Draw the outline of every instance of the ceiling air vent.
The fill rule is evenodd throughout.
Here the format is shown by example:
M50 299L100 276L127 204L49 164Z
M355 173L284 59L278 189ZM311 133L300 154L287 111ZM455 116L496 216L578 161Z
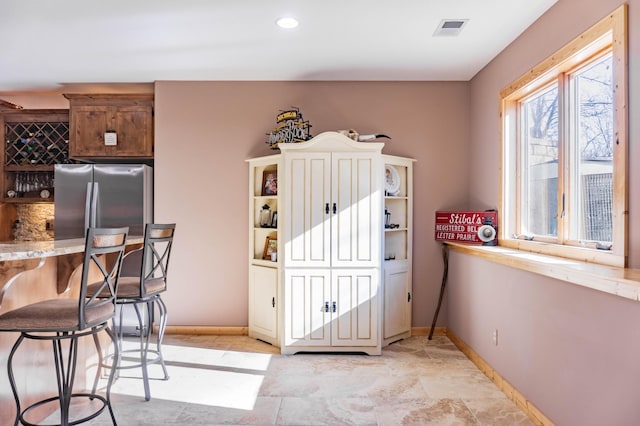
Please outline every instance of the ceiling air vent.
M440 22L434 33L434 36L457 36L461 31L468 21L468 19L445 19Z

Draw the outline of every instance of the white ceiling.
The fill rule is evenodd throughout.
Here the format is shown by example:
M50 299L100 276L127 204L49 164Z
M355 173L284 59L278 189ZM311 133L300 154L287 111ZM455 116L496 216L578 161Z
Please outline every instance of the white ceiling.
M136 83L164 80L469 80L557 0L170 0L1 0L0 18L0 92L54 88L67 83L128 82ZM442 19L469 19L458 37L433 37L434 33ZM301 25L293 30L283 30L275 26L275 19L285 15L296 16Z

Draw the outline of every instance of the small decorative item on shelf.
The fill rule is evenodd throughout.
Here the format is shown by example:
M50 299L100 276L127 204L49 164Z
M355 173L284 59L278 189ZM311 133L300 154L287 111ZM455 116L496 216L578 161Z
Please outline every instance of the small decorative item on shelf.
M391 223L390 222L391 218L391 214L388 209L385 209L385 228L390 228Z
M400 191L400 180L398 171L394 167L390 165L385 165L385 195L392 196L397 196Z
M483 216L482 225L477 231L479 239L481 240L483 245L490 246L494 246L498 245L497 237L497 224L494 223L494 219L491 215Z
M266 204L262 206L260 213L259 223L260 221L260 227L265 228L270 228L272 223L272 220L270 206Z
M297 107L292 107L290 110L282 111L276 117L277 124L274 130L266 135L270 136L266 143L273 149L278 149L279 143L297 143L306 141L312 138L310 131L311 126L309 121L304 121L302 114Z
M278 215L277 211L274 211L272 215L271 222L271 228L277 228L277 225Z
M275 256L271 256L275 253L277 253L277 239L273 237L266 237L264 249L263 254L263 259L266 260L272 260L276 261Z
M278 191L277 182L278 182L277 177L277 170L266 170L263 172L262 187L262 191L261 195L265 196L266 195L277 195Z

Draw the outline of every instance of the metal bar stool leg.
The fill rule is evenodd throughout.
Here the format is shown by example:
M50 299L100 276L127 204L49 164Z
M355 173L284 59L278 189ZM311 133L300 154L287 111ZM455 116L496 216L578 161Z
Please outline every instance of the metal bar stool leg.
M62 345L62 339L56 339L52 341L57 382L58 386L58 392L60 403L60 411L61 425L65 425L69 424L69 411L71 399L73 383L75 376L77 357L77 338L72 336L69 340L69 345L66 362ZM59 338L64 334L58 333Z
M14 423L14 426L16 426L19 424L19 420L21 416L21 407L16 384L13 372L13 358L19 346L25 337L21 332L20 336L14 344L8 358L7 364L8 374L9 380L16 404L16 415Z
M94 382L92 389L92 394L96 394L97 390L97 386L104 362L104 359L99 339L96 333L92 335L94 342L98 357L98 360Z
M140 363L142 371L145 396L146 401L150 401L150 392L148 371L147 362L147 358L148 346L150 330L145 330L145 325L143 316L137 303L133 304L138 319L140 334L139 346L140 358ZM148 303L144 304L148 307Z
M159 321L158 334L156 344L157 351L158 355L158 359L160 363L163 370L164 376L164 380L168 380L169 378L168 372L165 365L162 350L162 343L167 323L167 311L166 306L161 298L162 297L157 297L159 316Z
M107 404L109 410L113 425L117 426L117 424L111 403L111 387L114 381L116 374L117 367L120 361L120 350L115 333L108 327L106 327L106 331L112 341L114 348L114 353L111 367L107 384L106 393L105 391Z

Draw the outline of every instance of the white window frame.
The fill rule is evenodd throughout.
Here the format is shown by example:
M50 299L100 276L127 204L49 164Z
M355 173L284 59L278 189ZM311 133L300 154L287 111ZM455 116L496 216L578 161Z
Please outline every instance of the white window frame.
M628 177L627 166L628 102L627 15L627 5L623 4L606 17L502 90L499 94L501 167L499 214L499 237L500 245L516 249L614 266L627 267L628 247ZM613 172L613 202L612 209L613 231L611 250L603 250L588 246L584 247L566 239L561 234L557 240L543 239L527 240L520 234L518 190L521 175L517 150L519 145L518 124L518 102L532 92L555 80L562 82L562 75L586 62L610 48L613 58L613 79L614 95L613 118L614 123ZM560 232L567 223L561 223L559 218L558 228ZM562 99L558 105L562 109ZM559 147L562 153L563 142Z

